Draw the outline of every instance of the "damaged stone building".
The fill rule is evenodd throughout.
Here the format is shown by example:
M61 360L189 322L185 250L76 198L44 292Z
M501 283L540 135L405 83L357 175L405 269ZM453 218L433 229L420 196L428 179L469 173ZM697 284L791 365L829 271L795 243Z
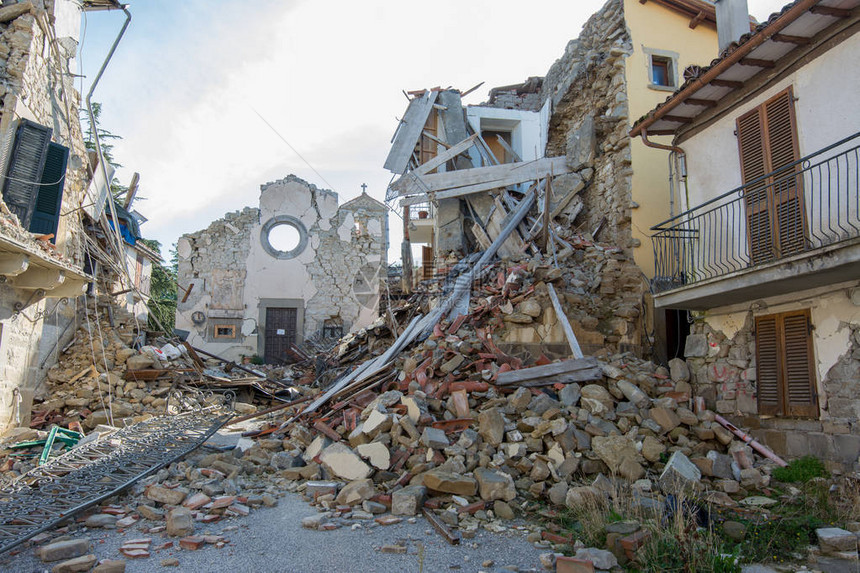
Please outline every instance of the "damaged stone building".
M680 89L636 124L630 135L669 133L674 137L666 152L687 165L679 214L658 226L652 240L657 259L654 302L658 311L670 309L692 318L692 334L679 341L694 388L712 408L751 429L751 434L779 454L794 457L812 454L833 464L856 464L860 455L860 247L858 164L860 117L855 102L860 83L856 57L859 49L857 0L842 2L792 3L750 32L745 27L746 3L734 3L734 32L721 39L722 54L707 67L695 70Z
M0 172L3 176L0 209L0 430L28 422L33 394L48 368L56 361L59 350L72 338L81 296L92 279L84 255L85 214L81 208L87 202L87 187L91 178L78 112L82 100L74 85L75 61L82 11L120 8L115 1L46 0L29 2L4 2L0 10L0 143Z
M204 230L182 236L177 243L179 297L175 328L189 332L188 341L195 346L234 360L257 354L268 363L277 364L288 361L293 346L311 337L335 338L368 325L379 316L380 286L387 272L388 225L387 207L364 192L356 198L338 206L338 195L292 176L262 185L259 206L228 214Z
M649 228L674 214L673 194L666 182L679 176L661 149L649 149L650 141L631 140L627 133L634 119L661 101L680 84L685 67L713 58L718 52L715 5L701 0L653 1L609 0L585 25L579 37L571 41L544 77L534 77L521 84L493 88L486 104L463 106L459 90L416 91L398 128L385 167L399 176L390 186L387 198L403 205L406 243L424 245L417 280L444 272L457 256L484 247L503 225L512 203L507 196L525 193L531 181L549 180L548 205L541 208L553 224L576 230L587 237L617 246L621 250L605 277L604 292L618 297L618 303L597 316L579 316L588 327L573 327L596 350L608 339L641 353L655 345L655 325L647 294L654 267ZM531 238L514 233L501 254L512 257L523 255ZM555 328L533 340L545 343L560 342L561 331ZM555 238L550 241L561 252L566 246ZM411 249L404 243L404 260L411 259Z

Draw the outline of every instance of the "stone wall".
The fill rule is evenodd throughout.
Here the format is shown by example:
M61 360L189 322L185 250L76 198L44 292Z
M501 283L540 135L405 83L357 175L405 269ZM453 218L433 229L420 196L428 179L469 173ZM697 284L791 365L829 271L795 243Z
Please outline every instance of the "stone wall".
M615 244L624 249L632 247L630 220L632 174L627 121L628 117L624 57L632 51L629 34L624 22L623 3L619 0L610 0L587 21L579 37L568 43L564 55L549 69L541 89L542 99L551 99L553 111L550 119L546 156L567 155L571 167L581 175L589 187L581 193L585 208L576 223L586 232L592 232L606 219L598 236L601 241Z
M812 306L813 338L818 378L820 415L818 419L807 419L758 415L756 390L756 362L754 320L752 312L708 317L693 323L685 348L686 362L676 359L670 362L673 379L690 380L695 394L704 397L708 407L723 415L781 456L791 458L812 455L824 460L833 468L860 470L860 339L860 323L845 316L828 315L828 299L843 297L837 294L821 297L815 301L808 301ZM825 346L834 345L841 348L833 361L825 355ZM829 334L830 330L839 330L845 344L835 342ZM835 329L830 327L829 322L839 323Z
M86 156L78 114L81 98L74 86L74 77L69 74L70 59L75 58L76 42L74 38L57 38L57 42L51 42L54 9L57 4L68 4L69 0L36 1L17 4L4 3L0 11L0 103L2 107L0 135L11 129L14 119L22 117L53 128L52 140L70 149L60 220L56 240L56 252L44 253L79 268L83 266L83 226L79 209L86 182ZM32 292L0 284L0 431L28 421L31 400L46 372L57 360L57 348L63 346L73 335L79 301L60 299L31 300ZM20 225L17 219L2 206L0 210L0 233L32 246L35 252L44 252ZM14 311L14 304L31 301L21 312Z

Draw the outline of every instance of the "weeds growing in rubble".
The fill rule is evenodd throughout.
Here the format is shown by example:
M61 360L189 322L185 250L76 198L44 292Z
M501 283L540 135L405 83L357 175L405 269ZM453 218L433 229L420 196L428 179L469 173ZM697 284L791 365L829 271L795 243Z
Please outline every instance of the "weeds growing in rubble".
M805 456L792 461L785 467L780 467L774 468L771 475L775 480L786 483L805 483L816 477L825 477L827 472L823 462L813 456Z

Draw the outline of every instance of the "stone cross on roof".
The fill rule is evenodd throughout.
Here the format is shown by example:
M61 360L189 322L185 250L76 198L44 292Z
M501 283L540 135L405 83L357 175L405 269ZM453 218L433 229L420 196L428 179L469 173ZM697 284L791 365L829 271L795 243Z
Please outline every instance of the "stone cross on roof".
M364 183L362 183L361 186L363 193L367 193L366 192L367 185Z

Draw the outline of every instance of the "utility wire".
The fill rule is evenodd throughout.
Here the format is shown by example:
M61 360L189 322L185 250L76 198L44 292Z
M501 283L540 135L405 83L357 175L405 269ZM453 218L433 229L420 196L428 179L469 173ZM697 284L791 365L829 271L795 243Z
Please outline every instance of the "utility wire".
M298 151L295 147L288 142L255 108L251 107L252 111L284 142L319 178L326 184L329 189L334 190L334 186L329 183Z

